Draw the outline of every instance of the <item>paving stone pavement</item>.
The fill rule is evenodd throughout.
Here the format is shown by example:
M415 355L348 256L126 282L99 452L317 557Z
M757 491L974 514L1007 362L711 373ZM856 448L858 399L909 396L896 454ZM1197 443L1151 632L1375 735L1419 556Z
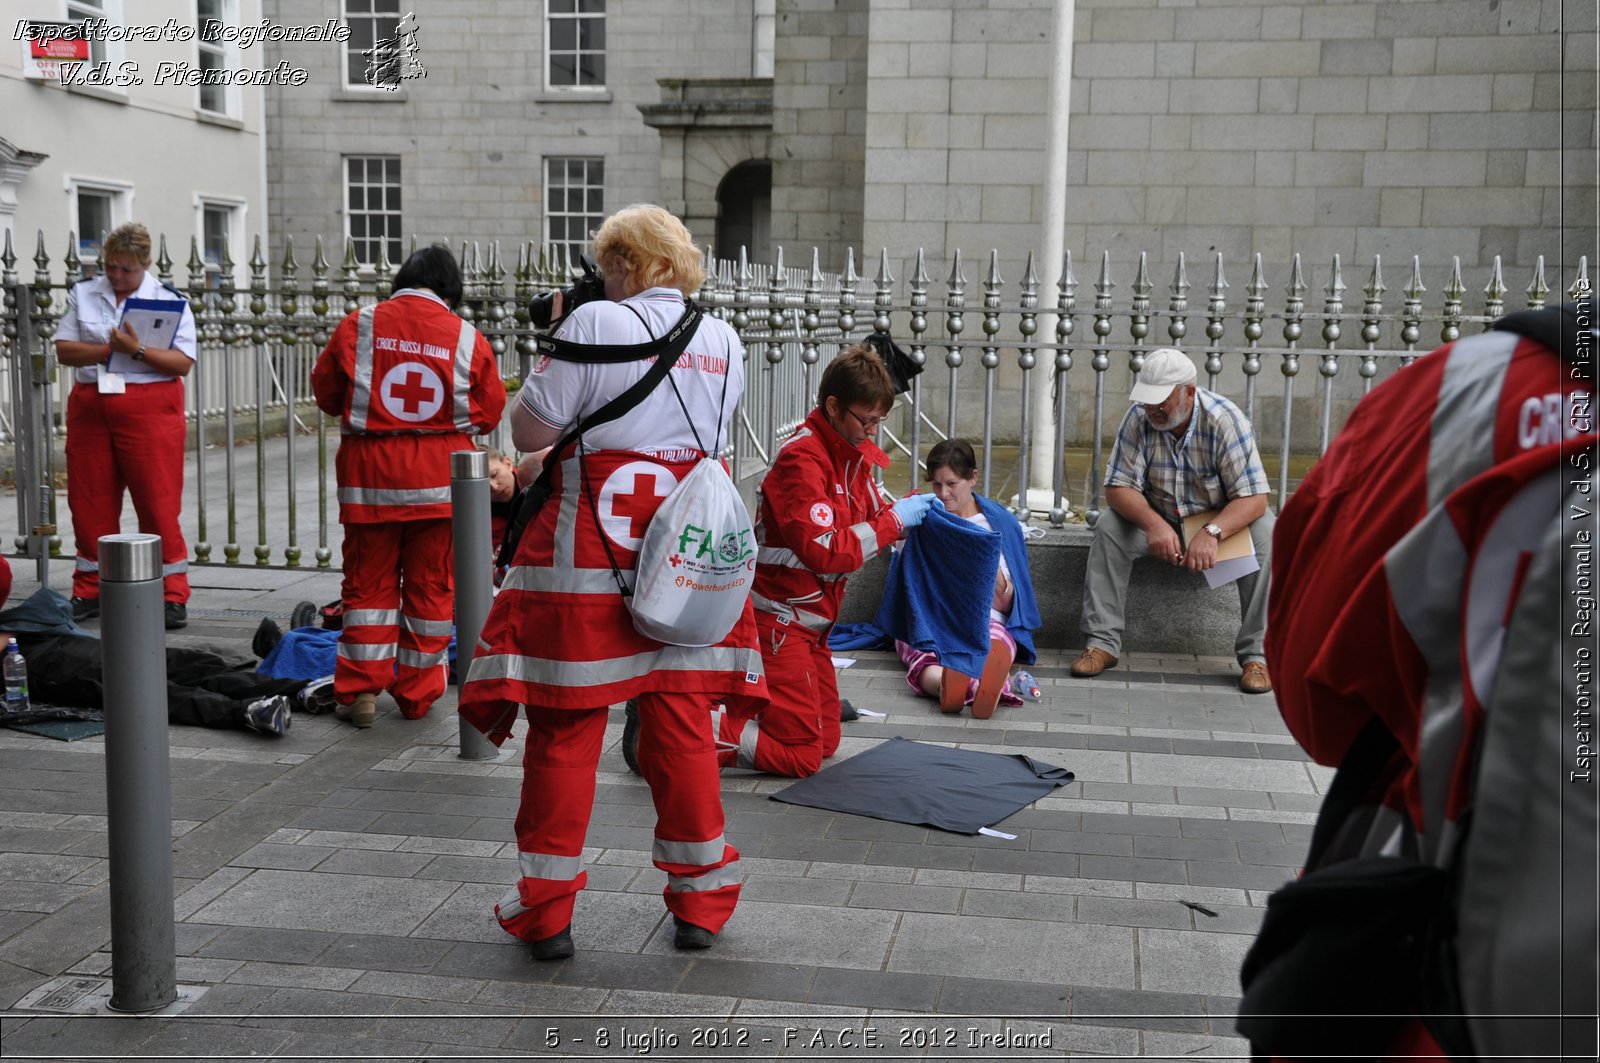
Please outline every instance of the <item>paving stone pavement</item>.
M894 737L1039 758L1075 772L1076 780L996 825L1016 839L960 835L770 801L790 780L732 773L722 779L730 841L741 850L746 892L733 919L708 953L676 953L649 854L653 812L645 784L622 765L620 707L612 711L585 860L591 877L576 907L576 958L538 965L496 925L491 908L517 876L512 820L520 781L521 728L501 763L461 761L452 693L421 721L406 721L384 697L376 727L360 732L329 716L298 716L284 738L182 727L170 730L178 983L204 991L180 1013L137 1018L22 1009L17 1004L53 978L110 979L104 740L59 742L0 728L0 1032L5 1058L637 1058L1246 1058L1246 1044L1232 1032L1239 968L1270 891L1295 875L1329 772L1308 762L1286 733L1271 698L1238 694L1231 659L1133 655L1094 681L1069 677L1070 651L1048 651L1034 670L1045 697L987 720L941 716L934 701L913 696L892 654L864 651L839 675L842 694L885 717L847 722L840 760ZM196 567L190 626L171 640L226 645L243 653L262 614L285 621L295 601L337 598L336 572ZM28 561L18 562L16 599L36 588ZM64 588L70 563L53 563L52 585Z

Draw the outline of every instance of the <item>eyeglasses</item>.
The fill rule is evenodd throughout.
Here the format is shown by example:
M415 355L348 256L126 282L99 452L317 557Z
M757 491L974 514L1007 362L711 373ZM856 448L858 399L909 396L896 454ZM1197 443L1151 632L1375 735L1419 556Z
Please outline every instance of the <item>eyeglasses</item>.
M855 420L867 432L874 432L887 418L882 416L869 418L864 417L853 410L847 407L846 413Z

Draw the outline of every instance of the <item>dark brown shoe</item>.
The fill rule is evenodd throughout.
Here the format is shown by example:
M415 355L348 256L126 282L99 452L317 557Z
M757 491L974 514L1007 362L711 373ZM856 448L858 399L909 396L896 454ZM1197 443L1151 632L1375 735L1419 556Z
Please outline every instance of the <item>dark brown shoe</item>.
M1272 690L1272 686L1268 670L1264 662L1258 661L1251 661L1243 666L1243 672L1239 681L1239 687L1242 692L1252 694L1268 693Z
M1087 647L1071 666L1071 675L1087 678L1097 676L1107 669L1115 666L1119 662L1119 658L1097 647Z

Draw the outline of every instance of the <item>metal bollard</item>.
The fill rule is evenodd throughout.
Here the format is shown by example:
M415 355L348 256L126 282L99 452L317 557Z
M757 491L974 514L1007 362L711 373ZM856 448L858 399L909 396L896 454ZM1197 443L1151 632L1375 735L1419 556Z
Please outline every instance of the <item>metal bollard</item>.
M451 490L454 567L455 621L457 648L456 679L458 701L492 600L492 538L487 456L482 450L456 451L451 456ZM490 741L465 719L459 720L459 759L478 761L493 760L501 754Z
M176 1000L174 898L161 539L144 533L103 536L99 541L102 629L112 965L112 1010L143 1013L161 1008Z

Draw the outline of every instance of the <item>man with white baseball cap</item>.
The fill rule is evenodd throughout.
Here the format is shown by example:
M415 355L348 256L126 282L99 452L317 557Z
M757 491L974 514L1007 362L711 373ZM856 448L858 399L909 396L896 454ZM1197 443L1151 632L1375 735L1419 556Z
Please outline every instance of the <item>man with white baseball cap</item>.
M1131 406L1120 426L1104 479L1107 506L1095 525L1087 571L1082 616L1087 647L1071 666L1072 675L1090 678L1119 663L1127 590L1134 559L1146 554L1197 573L1214 567L1220 541L1248 527L1260 571L1237 579L1242 617L1234 651L1241 666L1240 689L1248 694L1271 691L1264 651L1271 540L1275 518L1267 504L1269 486L1252 427L1241 411L1222 396L1197 386L1197 366L1178 348L1162 348L1148 352L1130 395ZM1184 517L1208 511L1217 513L1186 546L1181 533Z

